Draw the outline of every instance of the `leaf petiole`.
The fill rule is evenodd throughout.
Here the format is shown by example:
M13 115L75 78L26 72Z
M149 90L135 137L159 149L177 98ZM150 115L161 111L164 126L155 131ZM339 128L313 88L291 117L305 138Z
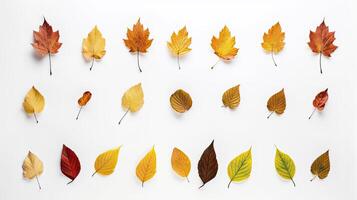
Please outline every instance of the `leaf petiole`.
M122 117L119 122L118 125L120 125L122 121L129 111L129 109L127 109L127 110Z
M35 177L40 191L42 189L37 175Z
M180 70L181 69L180 62L180 57L178 53L177 55L177 61L179 69Z
M83 107L84 106L81 106L77 115L76 120L78 120L80 114Z
M91 72L92 69L94 64L94 60L95 60L93 56L91 65L90 70Z
M220 60L219 58L216 63L212 66L211 65L211 69L212 69L217 65Z
M312 119L311 118L315 112L316 111L316 107L311 114L308 119Z
M140 65L139 56L139 51L137 51L137 64L140 72L142 72Z
M320 73L322 74L323 73L322 70L322 66L321 61L322 53L320 51L319 59Z
M50 67L50 75L52 75L52 69L51 58L51 54L48 50L49 63Z
M37 124L39 122L37 118L35 111L33 114L36 122Z
M273 110L267 117L268 120L274 112Z

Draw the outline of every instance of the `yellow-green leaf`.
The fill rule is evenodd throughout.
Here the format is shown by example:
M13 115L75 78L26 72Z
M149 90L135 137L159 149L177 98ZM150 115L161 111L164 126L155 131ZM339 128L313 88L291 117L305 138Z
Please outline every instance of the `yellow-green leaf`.
M173 150L171 158L171 164L173 169L178 175L182 177L186 177L187 181L189 181L188 178L191 168L191 163L189 158L184 152L179 149L175 147Z
M43 164L41 160L34 154L30 151L29 150L28 154L25 159L22 166L23 170L23 177L24 177L31 180L31 179L36 178L37 184L38 182L39 189L41 189L41 186L39 182L38 177L39 176L42 174L43 170Z
M37 123L38 123L36 113L39 113L43 111L45 104L45 100L41 93L33 86L28 92L25 97L23 104L23 107L26 113L29 114L33 114Z
M150 152L148 152L145 156L139 163L136 168L136 175L139 179L141 182L143 187L145 181L146 182L152 178L153 178L156 173L156 154L154 148L155 147L153 147Z
M275 167L278 174L284 179L291 180L295 187L295 185L296 185L293 179L295 174L296 169L295 166L294 162L290 156L284 153L277 148L276 147L275 163Z
M252 167L252 162L251 147L248 151L244 152L233 159L229 164L227 168L228 175L230 179L230 181L228 185L228 189L232 182L240 182L244 180L248 179L251 173Z
M102 175L109 175L113 173L115 168L117 164L120 147L114 149L112 149L105 152L101 154L96 158L95 165L94 164L95 171L92 176L93 176L97 173L101 174Z

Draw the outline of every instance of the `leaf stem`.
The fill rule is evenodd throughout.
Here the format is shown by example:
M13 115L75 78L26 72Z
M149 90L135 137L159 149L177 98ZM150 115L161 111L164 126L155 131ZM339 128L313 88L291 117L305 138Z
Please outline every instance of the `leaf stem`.
M144 181L142 181L142 185L141 183L142 189L144 186Z
M198 188L200 189L206 184L204 183Z
M91 65L90 70L91 72L92 69L94 64L94 60L95 60L93 56Z
M186 176L186 179L189 184L190 182L188 176Z
M316 107L311 114L308 119L310 120L314 113L315 113L316 109Z
M181 69L180 62L180 57L178 53L177 55L177 61L179 69L180 70Z
M83 107L84 106L81 106L77 115L76 120L78 120L80 114Z
M67 183L67 185L71 184L74 180L75 179L71 180L71 181Z
M292 184L293 182L294 187L296 187L296 185L293 179L294 178L291 178Z
M274 58L274 52L272 50L271 55L272 59L275 66L277 67L277 64Z
M137 51L137 64L140 72L142 72L140 65L139 56L139 51Z
M217 65L220 60L219 58L216 63L212 66L211 65L211 69L212 69Z
M118 121L118 125L120 125L122 121L129 111L129 109L127 109L127 110L121 118L119 122Z
M273 110L267 117L268 120L272 114L275 112Z
M35 111L33 114L36 122L37 124L39 122L37 118Z
M322 74L323 73L322 70L322 66L321 61L322 53L320 51L319 59L320 73Z
M51 58L51 54L52 53L48 52L49 63L50 67L50 75L52 75L52 69Z
M92 178L97 172L96 170L92 175Z
M229 188L232 182L232 179L231 179L227 187Z
M40 190L41 190L41 186L37 175L35 176L39 189Z
M311 179L310 178L311 183L317 176L316 175Z

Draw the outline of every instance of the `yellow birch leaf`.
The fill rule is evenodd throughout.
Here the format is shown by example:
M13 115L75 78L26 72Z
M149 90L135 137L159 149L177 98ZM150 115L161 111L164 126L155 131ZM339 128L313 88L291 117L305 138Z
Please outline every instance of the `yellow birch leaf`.
M175 147L172 152L171 159L171 165L173 169L179 176L184 177L186 178L189 183L189 181L188 176L190 172L191 168L191 163L189 158L184 152L179 149Z
M215 54L220 58L226 60L230 60L232 59L237 55L238 49L234 47L235 43L235 36L231 37L231 33L227 26L223 26L225 27L220 31L219 36L217 39L214 35L212 38L211 42L211 46L213 49ZM215 65L211 67L212 70Z
M268 102L267 103L267 107L270 112L271 112L269 116L266 118L269 118L274 112L278 114L283 114L286 108L286 100L285 96L284 89L281 90L269 98Z
M244 152L233 159L229 164L227 168L228 175L230 179L228 186L229 189L231 183L234 182L240 182L249 178L251 173L252 168L252 164L251 147L248 151Z
M191 43L192 38L187 36L189 35L187 33L186 26L179 30L177 34L174 32L172 33L170 42L167 42L167 45L173 55L177 56L177 60L179 68L180 69L181 68L180 63L180 56L181 56L191 51L192 50L188 47L192 44Z
M136 176L138 177L142 184L143 187L144 183L150 179L155 175L156 171L156 154L154 148L155 147L153 147L150 152L148 152L145 156L139 163L136 168Z
M134 112L135 112L139 111L142 107L144 103L144 94L141 85L141 83L138 84L133 86L126 91L122 97L122 107L127 110L119 122L119 125L123 119L129 111Z
M37 123L38 123L36 113L39 113L43 111L45 104L45 100L41 93L33 86L28 92L25 97L23 104L23 107L26 113L29 114L33 114Z
M228 107L231 109L233 109L239 106L240 100L240 93L239 89L240 85L237 85L225 91L222 97L223 106Z
M43 170L43 164L41 160L34 154L30 151L29 150L28 154L25 159L22 166L23 170L23 177L24 177L31 180L31 179L36 178L37 184L38 182L39 189L41 189L41 186L39 182L38 177L39 176L42 174Z
M272 59L274 63L275 66L278 66L277 65L274 59L274 54L276 54L280 52L284 47L285 43L284 42L285 37L285 33L283 32L279 23L278 21L276 24L271 27L268 31L268 33L264 33L263 38L263 43L261 43L262 47L266 52L271 53Z
M92 69L94 62L95 59L101 59L105 54L106 53L105 48L105 39L103 38L101 33L97 27L96 25L88 35L87 38L83 39L82 46L82 52L84 57L89 60L92 60L92 64L90 70Z
M317 158L315 160L312 164L311 167L311 172L314 176L315 175L311 181L315 179L317 177L320 179L324 179L328 176L330 169L329 151L327 151L321 155Z
M96 158L95 165L94 164L95 171L92 176L93 176L97 173L101 174L102 175L109 175L113 173L115 168L117 164L120 147L114 149L112 149L105 152L101 154Z
M281 151L277 148L276 147L275 163L275 167L278 174L284 179L291 180L294 186L296 186L296 185L293 179L296 171L294 162L289 155L286 154Z
M181 89L178 90L170 96L170 102L171 106L176 112L183 113L189 110L192 106L192 100L189 94L183 90Z

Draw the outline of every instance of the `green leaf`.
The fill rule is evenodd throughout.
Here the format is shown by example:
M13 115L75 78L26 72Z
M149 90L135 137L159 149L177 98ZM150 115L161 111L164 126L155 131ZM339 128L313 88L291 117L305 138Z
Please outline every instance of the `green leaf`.
M294 162L289 155L286 154L281 151L277 148L276 147L275 163L275 167L278 174L284 179L291 180L295 187L296 185L293 179L295 172L296 171Z
M251 173L252 167L252 163L251 148L247 151L242 153L233 159L229 164L227 168L228 175L230 179L230 181L228 185L228 189L232 182L240 182L244 180L248 179Z

